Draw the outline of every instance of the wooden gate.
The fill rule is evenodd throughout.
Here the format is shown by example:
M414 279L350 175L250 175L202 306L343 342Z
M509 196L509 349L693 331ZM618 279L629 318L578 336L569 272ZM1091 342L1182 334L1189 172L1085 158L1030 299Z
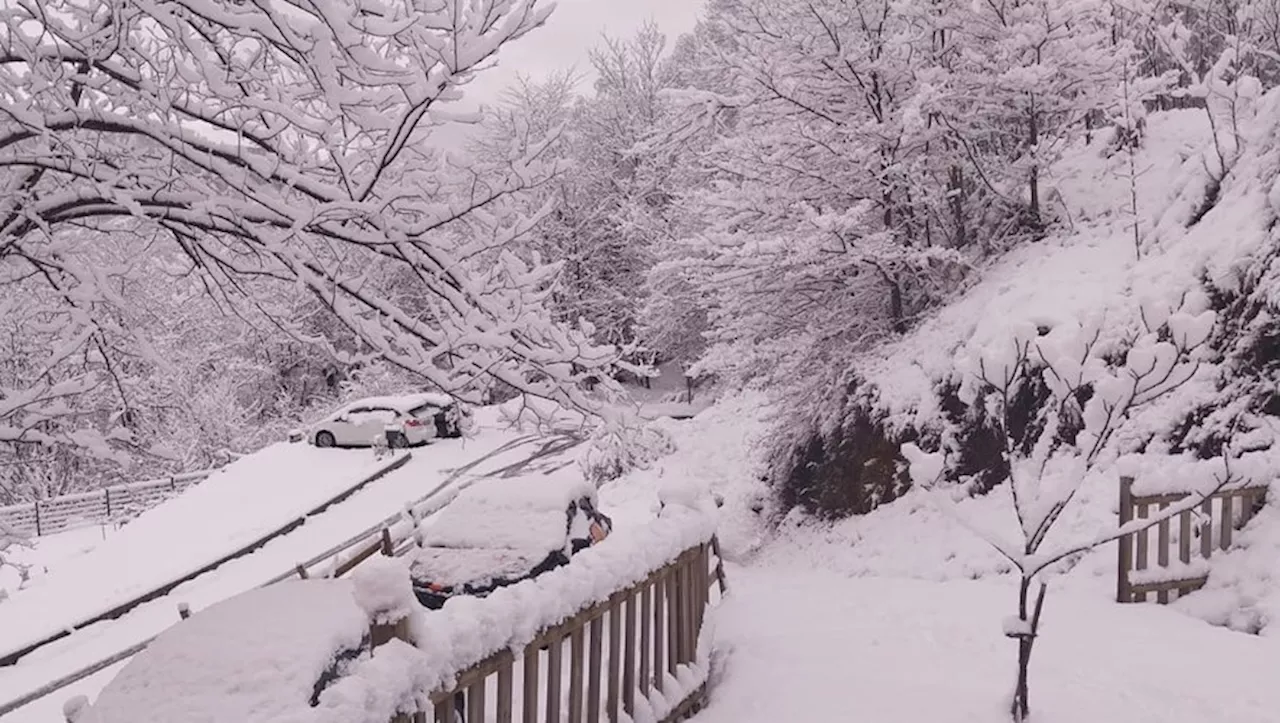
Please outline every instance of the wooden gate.
M1158 602L1165 603L1199 589L1207 581L1209 560L1215 549L1225 550L1230 547L1234 531L1243 527L1261 508L1265 501L1267 487L1263 485L1221 490L1206 498L1198 509L1188 510L1137 533L1121 537L1118 542L1117 602L1146 602L1149 594L1154 593ZM1120 486L1119 521L1122 526L1135 519L1147 518L1187 498L1191 493L1184 492L1138 495L1132 493L1133 477L1122 477ZM1170 557L1176 548L1176 560Z

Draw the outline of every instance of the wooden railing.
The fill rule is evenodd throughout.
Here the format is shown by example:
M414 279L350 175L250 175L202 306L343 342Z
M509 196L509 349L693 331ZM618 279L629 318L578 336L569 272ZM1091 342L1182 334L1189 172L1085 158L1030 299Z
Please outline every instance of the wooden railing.
M42 536L112 521L125 512L135 512L153 507L188 488L208 478L214 469L171 476L166 478L109 487L91 492L70 494L30 503L0 507L0 519L23 535Z
M1165 603L1203 587L1208 577L1208 562L1215 549L1226 550L1231 546L1234 531L1243 527L1262 508L1268 488L1264 485L1219 490L1205 499L1198 509L1187 510L1142 531L1118 539L1117 602L1145 602L1153 592L1158 603ZM1191 492L1133 495L1133 477L1122 477L1120 488L1119 521L1122 526L1136 519L1149 518L1189 497ZM1176 559L1170 558L1175 549Z
M462 671L451 688L431 692L432 710L397 717L392 723L484 723L488 721L532 723L595 723L633 718L642 705L661 723L682 720L697 711L704 701L706 660L699 657L699 640L713 583L724 593L724 576L715 539L686 551L646 579L584 609L569 620L541 631L518 658L506 649ZM403 625L374 626L371 637L375 644L403 635ZM704 675L693 674L695 663Z

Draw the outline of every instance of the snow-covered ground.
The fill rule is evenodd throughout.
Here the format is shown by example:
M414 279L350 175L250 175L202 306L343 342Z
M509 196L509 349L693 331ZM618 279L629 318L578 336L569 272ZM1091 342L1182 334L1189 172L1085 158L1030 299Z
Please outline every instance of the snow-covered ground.
M392 464L390 459L378 461L370 454L352 454L342 450L322 450L301 444L280 443L230 464L204 482L146 512L88 552L63 561L34 585L20 591L0 607L0 652L19 649L180 578L260 538Z
M709 707L694 719L700 723L750 723L756 721L873 721L877 723L991 723L1007 719L1007 702L1014 679L1016 644L1002 636L1001 622L1016 598L1016 589L1006 582L932 582L879 577L855 578L803 566L730 567L731 592L717 616L717 649ZM1215 628L1152 604L1123 606L1056 592L1046 599L1044 629L1031 661L1030 698L1035 723L1272 723L1280 714L1280 686L1274 685L1280 650L1275 642Z
M157 634L177 621L177 603L186 602L194 612L263 584L301 562L369 528L448 481L438 494L442 502L477 478L537 473L572 463L572 448L504 427L492 409L477 415L478 428L472 438L443 441L415 450L409 463L377 480L334 507L245 557L237 558L177 588L162 598L143 604L119 619L96 623L29 654L12 667L0 668L0 688L4 693L0 704ZM70 695L94 696L124 665L119 664L4 717L7 723L52 723L61 720L61 705ZM185 550L180 536L156 538L174 560L181 560ZM374 458L370 450L312 450L350 457L368 463ZM183 508L166 504L146 513L160 519L169 514L184 515ZM243 508L234 514L251 516L253 508ZM104 551L114 538L110 537L98 548ZM157 521L154 529L170 527ZM5 614L6 603L0 606L0 616Z

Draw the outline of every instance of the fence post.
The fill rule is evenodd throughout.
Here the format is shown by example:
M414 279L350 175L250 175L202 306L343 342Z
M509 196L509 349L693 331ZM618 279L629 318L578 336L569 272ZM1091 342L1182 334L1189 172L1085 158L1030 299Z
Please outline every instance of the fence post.
M41 517L40 508L40 501L38 499L33 503L35 519L36 535L38 537L42 535Z
M1116 596L1117 602L1125 603L1133 601L1129 583L1129 575L1133 562L1133 540L1131 535L1122 535L1118 540L1117 583L1117 591ZM1132 490L1133 477L1123 476L1120 479L1119 522L1121 527L1133 520Z
M176 493L177 491L176 481L176 477L172 476L169 479L169 485L172 493Z
M106 519L109 521L112 515L111 500L111 491L110 487L104 488L105 505L106 513Z

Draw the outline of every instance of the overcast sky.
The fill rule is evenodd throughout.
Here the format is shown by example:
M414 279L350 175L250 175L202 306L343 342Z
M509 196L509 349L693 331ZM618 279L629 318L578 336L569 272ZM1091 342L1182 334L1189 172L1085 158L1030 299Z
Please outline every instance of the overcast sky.
M480 74L465 90L469 101L483 103L491 102L520 74L536 77L575 66L582 72L589 70L588 50L599 43L602 33L620 37L631 36L645 21L654 20L667 35L669 49L678 35L692 29L703 4L703 0L557 0L555 9L547 23L499 52L497 66ZM589 79L580 87L588 93L591 87Z

